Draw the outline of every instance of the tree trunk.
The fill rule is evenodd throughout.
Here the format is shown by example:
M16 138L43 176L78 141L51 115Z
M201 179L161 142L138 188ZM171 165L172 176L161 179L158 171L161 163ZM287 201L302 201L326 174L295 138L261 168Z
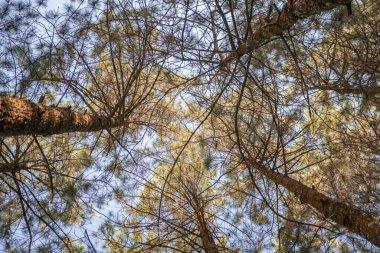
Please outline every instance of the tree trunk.
M201 236L202 243L203 245L203 249L204 249L206 253L219 253L218 249L211 232L207 221L205 215L204 211L204 207L200 200L198 199L198 195L194 194L195 193L190 193L193 198L193 199L189 201L196 215L196 219L198 223L199 227L198 226Z
M197 218L201 235L202 242L204 249L206 253L217 253L219 252L216 245L207 223L204 216L203 209L197 212Z
M4 96L6 97L0 97L0 136L12 136L33 134L46 136L49 135L71 132L89 132L118 126L124 123L105 117L100 117L95 115L82 112L76 112L68 108L46 106L41 104L36 104L26 100L22 99Z
M351 0L301 0L297 1L293 0L289 0L278 13L277 13L269 20L267 24L261 24L262 26L257 30L252 32L252 34L245 43L243 43L237 47L236 51L232 53L222 60L220 64L221 66L225 66L241 55L250 53L251 52L267 42L275 36L278 36L292 27L298 20L312 16L331 9L351 3Z
M351 232L363 237L376 246L380 247L380 221L359 209L342 202L337 201L289 177L273 171L263 166L259 166L258 170L268 178L274 182L284 187L288 190L296 195L300 200L302 204L308 204L314 207L318 212L322 214L327 218L346 228Z
M378 86L365 86L361 87L355 86L357 87L350 87L346 85L315 85L312 87L308 89L321 90L330 91L334 91L341 94L360 94L371 95L380 93L380 87Z

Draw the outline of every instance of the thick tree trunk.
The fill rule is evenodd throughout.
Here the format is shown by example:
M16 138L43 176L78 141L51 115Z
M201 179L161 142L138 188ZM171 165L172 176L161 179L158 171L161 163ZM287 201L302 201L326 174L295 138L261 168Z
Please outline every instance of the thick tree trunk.
M298 20L318 14L324 11L327 11L342 5L346 5L352 2L349 0L297 0L299 1L289 0L278 13L277 13L271 18L267 24L263 24L259 29L253 32L246 42L238 46L236 50L220 62L221 66L225 66L241 55L250 53L251 52L267 42L275 36L278 36L292 27Z
M262 166L259 166L259 171L272 181L284 187L288 190L296 195L300 200L302 204L308 204L314 207L318 212L322 214L327 218L346 228L351 232L363 237L373 244L380 247L380 221L359 209L344 203L335 200L287 176L277 173Z
M23 99L8 97L0 97L0 136L12 136L33 134L38 135L50 135L71 132L91 132L118 126L123 123L106 117L101 117L91 114L80 112L76 112L68 108L52 107L33 103Z

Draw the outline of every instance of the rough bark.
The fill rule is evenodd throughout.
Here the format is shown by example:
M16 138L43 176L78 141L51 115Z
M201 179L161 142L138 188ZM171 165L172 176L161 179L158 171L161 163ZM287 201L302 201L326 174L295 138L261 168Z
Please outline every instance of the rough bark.
M299 20L321 13L321 12L330 10L339 6L346 5L352 1L350 0L289 0L269 21L267 24L263 24L259 29L253 32L247 41L238 46L236 50L230 54L224 59L222 59L220 65L225 66L241 55L247 54L258 48L275 36L278 36L289 29Z
M272 181L284 187L288 190L296 195L300 200L302 204L309 204L325 217L344 227L351 232L363 237L376 246L380 247L380 221L361 210L355 207L342 202L337 201L287 176L277 173L262 166L259 166L259 171Z
M68 108L46 106L42 104L36 104L24 99L10 97L4 96L6 97L0 97L0 136L13 136L33 134L46 136L49 135L71 132L91 132L118 126L124 123L105 117L100 117L92 114L81 112L76 112Z

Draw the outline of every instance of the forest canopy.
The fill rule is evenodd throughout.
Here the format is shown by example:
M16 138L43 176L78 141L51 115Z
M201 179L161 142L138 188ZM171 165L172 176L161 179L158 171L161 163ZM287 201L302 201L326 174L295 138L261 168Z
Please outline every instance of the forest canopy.
M48 0L5 0L0 2L0 251L5 252L206 252L380 252L380 42L380 2L376 0L174 0L66 0L58 7Z

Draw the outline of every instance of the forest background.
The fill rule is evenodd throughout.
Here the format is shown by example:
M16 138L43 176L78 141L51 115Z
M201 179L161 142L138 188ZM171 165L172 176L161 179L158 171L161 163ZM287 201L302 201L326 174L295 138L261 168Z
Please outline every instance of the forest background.
M6 0L0 3L0 248L5 252L328 252L378 252L380 245L380 88L379 84L380 48L380 3L375 0L272 0L199 0L119 1L115 0L63 1L58 8L44 0L28 1Z

